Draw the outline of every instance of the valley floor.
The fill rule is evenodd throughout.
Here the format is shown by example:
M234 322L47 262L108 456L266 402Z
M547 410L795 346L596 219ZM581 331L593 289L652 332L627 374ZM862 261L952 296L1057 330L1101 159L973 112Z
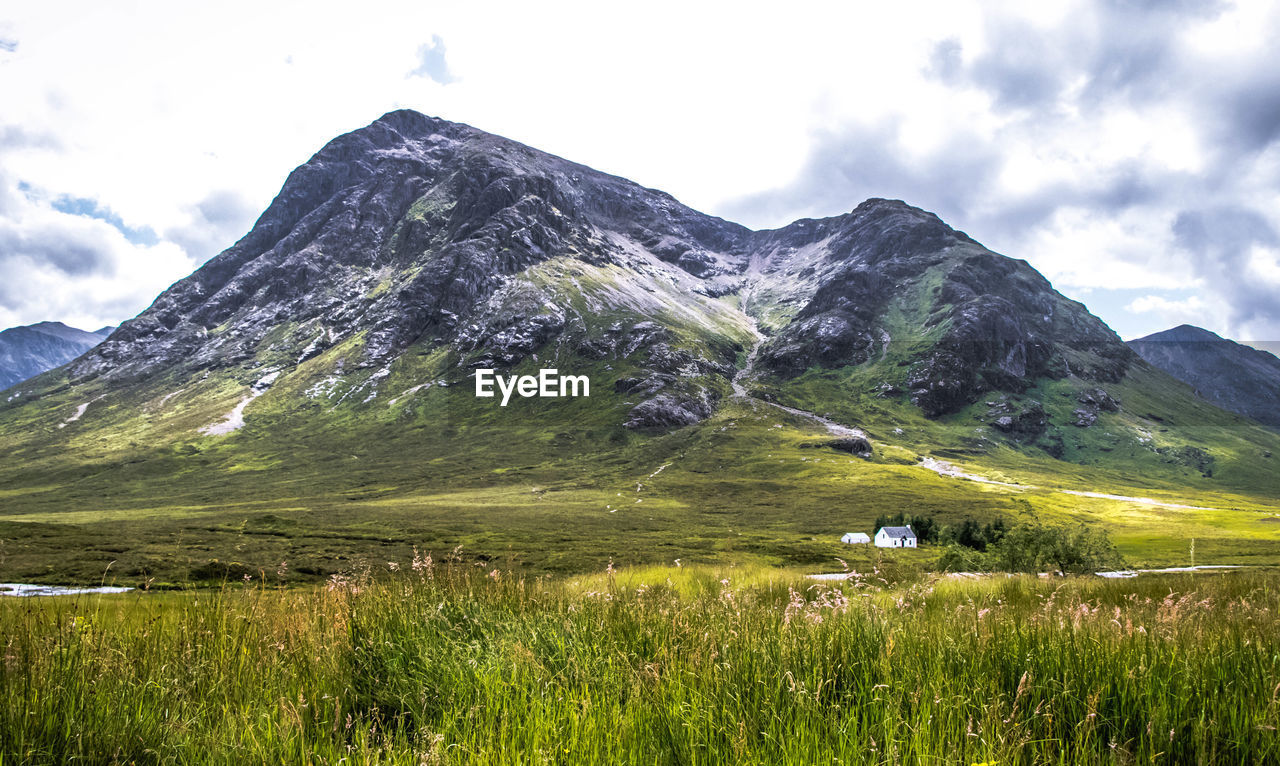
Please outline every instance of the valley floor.
M774 392L753 384L749 352L733 390L704 422L663 433L639 434L618 425L630 400L606 387L589 403L568 400L516 410L477 405L472 393L434 386L414 397L361 404L375 414L326 409L304 419L291 410L273 410L270 393L254 399L243 428L222 436L200 436L197 428L226 414L222 405L173 424L166 443L124 430L101 439L75 429L112 413L96 404L68 429L52 429L82 452L41 447L0 467L0 582L59 585L190 586L286 571L287 583L320 582L332 574L409 557L414 549L439 553L461 546L469 562L533 575L596 572L612 560L621 567L684 563L830 569L838 557L864 564L879 556L840 544L845 532L875 533L875 519L902 513L931 517L942 527L996 519L1104 529L1131 568L1204 564L1280 565L1280 487L1271 468L1280 440L1263 452L1230 427L1205 428L1198 443L1223 445L1212 478L1137 444L1060 461L1039 450L973 436L970 420L935 421L874 399L852 399L836 390L774 402ZM903 554L915 565L929 567L939 549L929 546ZM864 435L873 445L869 456L854 455ZM58 422L76 407L56 406Z
M1135 580L1015 577L974 582L942 578L890 562L838 583L818 583L778 569L684 567L627 569L571 578L521 578L509 572L419 557L332 580L325 586L293 590L230 582L219 591L81 596L0 601L0 763L625 763L960 764L1265 763L1280 759L1280 576L1273 570L1149 575Z

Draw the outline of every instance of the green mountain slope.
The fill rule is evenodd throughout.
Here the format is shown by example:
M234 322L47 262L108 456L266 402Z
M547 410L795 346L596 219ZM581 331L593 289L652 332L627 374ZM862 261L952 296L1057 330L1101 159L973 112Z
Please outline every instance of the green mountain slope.
M282 570L295 579L403 557L414 546L544 571L582 571L614 561L747 560L824 567L850 552L837 538L889 512L928 513L945 523L996 515L1103 522L1133 561L1181 562L1194 536L1201 560L1275 562L1280 555L1280 488L1274 468L1280 435L1206 404L1187 387L1136 357L1106 326L1023 263L993 253L926 212L896 201L870 200L846 215L760 233L689 210L668 196L461 125L399 111L333 142L297 170L247 237L169 290L93 352L24 386L24 395L0 406L0 580L97 580L107 571L128 580L188 581ZM524 375L549 369L590 378L590 397L497 399L475 397L475 370Z

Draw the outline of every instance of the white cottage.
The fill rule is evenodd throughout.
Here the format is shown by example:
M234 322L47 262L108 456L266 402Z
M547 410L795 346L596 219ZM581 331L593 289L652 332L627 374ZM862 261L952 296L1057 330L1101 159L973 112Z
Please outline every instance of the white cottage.
M908 525L899 527L881 527L875 535L875 546L885 548L917 548L917 537Z
M841 542L847 544L869 544L871 541L871 537L865 533L859 532L848 532L841 538Z

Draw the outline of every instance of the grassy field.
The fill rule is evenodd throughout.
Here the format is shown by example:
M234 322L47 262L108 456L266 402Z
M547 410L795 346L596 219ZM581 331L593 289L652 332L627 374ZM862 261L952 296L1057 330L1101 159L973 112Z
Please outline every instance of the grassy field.
M1016 577L972 581L936 577L889 557L846 582L817 583L786 572L755 567L636 568L568 578L535 577L419 557L335 577L326 586L280 589L262 582L228 582L220 590L0 601L0 763L551 763L1039 764L1268 763L1280 758L1280 575L1271 570L1141 577L1135 580Z
M1078 465L997 445L978 455L894 440L889 424L874 423L877 452L870 461L819 446L826 437L810 423L755 402L728 400L708 422L664 435L638 435L593 419L619 413L608 391L591 408L512 412L510 425L492 411L464 418L447 414L475 402L432 395L410 405L382 406L386 415L275 412L266 397L242 433L166 444L75 445L84 460L45 455L7 467L0 491L0 581L97 582L106 574L125 584L203 582L288 565L290 581L322 578L363 561L375 563L408 556L413 546L440 551L463 545L467 555L530 573L570 573L601 569L610 559L627 566L685 561L827 568L848 551L837 540L846 531L868 531L877 516L902 511L935 515L942 524L997 516L1104 524L1131 565L1185 564L1194 537L1199 563L1280 563L1280 492L1164 472ZM939 454L964 470L1017 486L992 485L939 476L916 463L926 454ZM1190 509L1062 494L1061 488L1139 497L1206 508ZM918 429L932 429L940 445L956 444L943 427L919 417Z
M423 342L381 372L358 366L362 337L354 337L299 363L276 348L271 334L254 360L197 374L166 373L129 386L93 380L71 386L58 370L39 378L40 394L0 404L0 582L95 583L107 576L123 584L200 584L287 567L287 582L318 581L364 562L376 566L421 550L463 549L470 560L532 575L595 572L612 560L620 566L689 563L828 568L848 551L837 540L847 531L874 532L873 519L902 512L935 516L940 524L987 520L1077 522L1104 527L1131 566L1188 564L1193 539L1198 563L1280 564L1280 435L1196 400L1189 388L1140 366L1111 390L1124 404L1087 429L1069 425L1080 391L1094 385L1078 379L1046 380L1014 399L1041 401L1053 427L1026 443L994 432L985 401L938 420L927 418L900 393L884 399L882 384L904 385L914 344L894 341L879 361L837 370L812 370L791 381L762 378L751 384L756 393L866 430L875 448L866 460L832 449L822 427L757 400L732 396L725 377L703 376L721 396L710 419L665 433L637 433L621 426L638 397L615 388L613 381L646 374L636 360L587 358L568 347L549 346L511 371L526 374L545 366L591 376L590 399L520 400L505 408L474 396L460 353ZM676 303L663 318L675 345L714 360L744 356L751 336L724 302L712 334L692 324ZM199 429L225 418L269 365L288 370L245 410L245 427L228 435L208 436ZM535 287L575 290L557 299L584 301L579 287L612 285L602 270L579 265L569 277L540 270ZM920 464L923 458L940 459L997 484L942 477ZM632 325L644 315L593 313L585 303L580 310L601 328ZM1155 502L1066 494L1065 490L1147 499ZM899 339L917 319L906 318L890 327Z

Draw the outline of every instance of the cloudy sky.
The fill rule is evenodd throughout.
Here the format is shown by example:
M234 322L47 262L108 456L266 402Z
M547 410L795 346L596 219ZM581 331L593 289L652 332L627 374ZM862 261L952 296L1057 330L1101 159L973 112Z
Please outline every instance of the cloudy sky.
M869 196L898 197L935 212L998 252L1026 259L1128 339L1187 321L1242 340L1280 339L1280 48L1280 8L1275 3L1118 0L1024 3L778 3L769 11L746 10L743 3L335 3L9 2L0 11L0 327L56 319L91 330L133 316L160 291L243 234L292 170L331 138L402 106L470 124L672 193L695 208L760 228L847 211Z

